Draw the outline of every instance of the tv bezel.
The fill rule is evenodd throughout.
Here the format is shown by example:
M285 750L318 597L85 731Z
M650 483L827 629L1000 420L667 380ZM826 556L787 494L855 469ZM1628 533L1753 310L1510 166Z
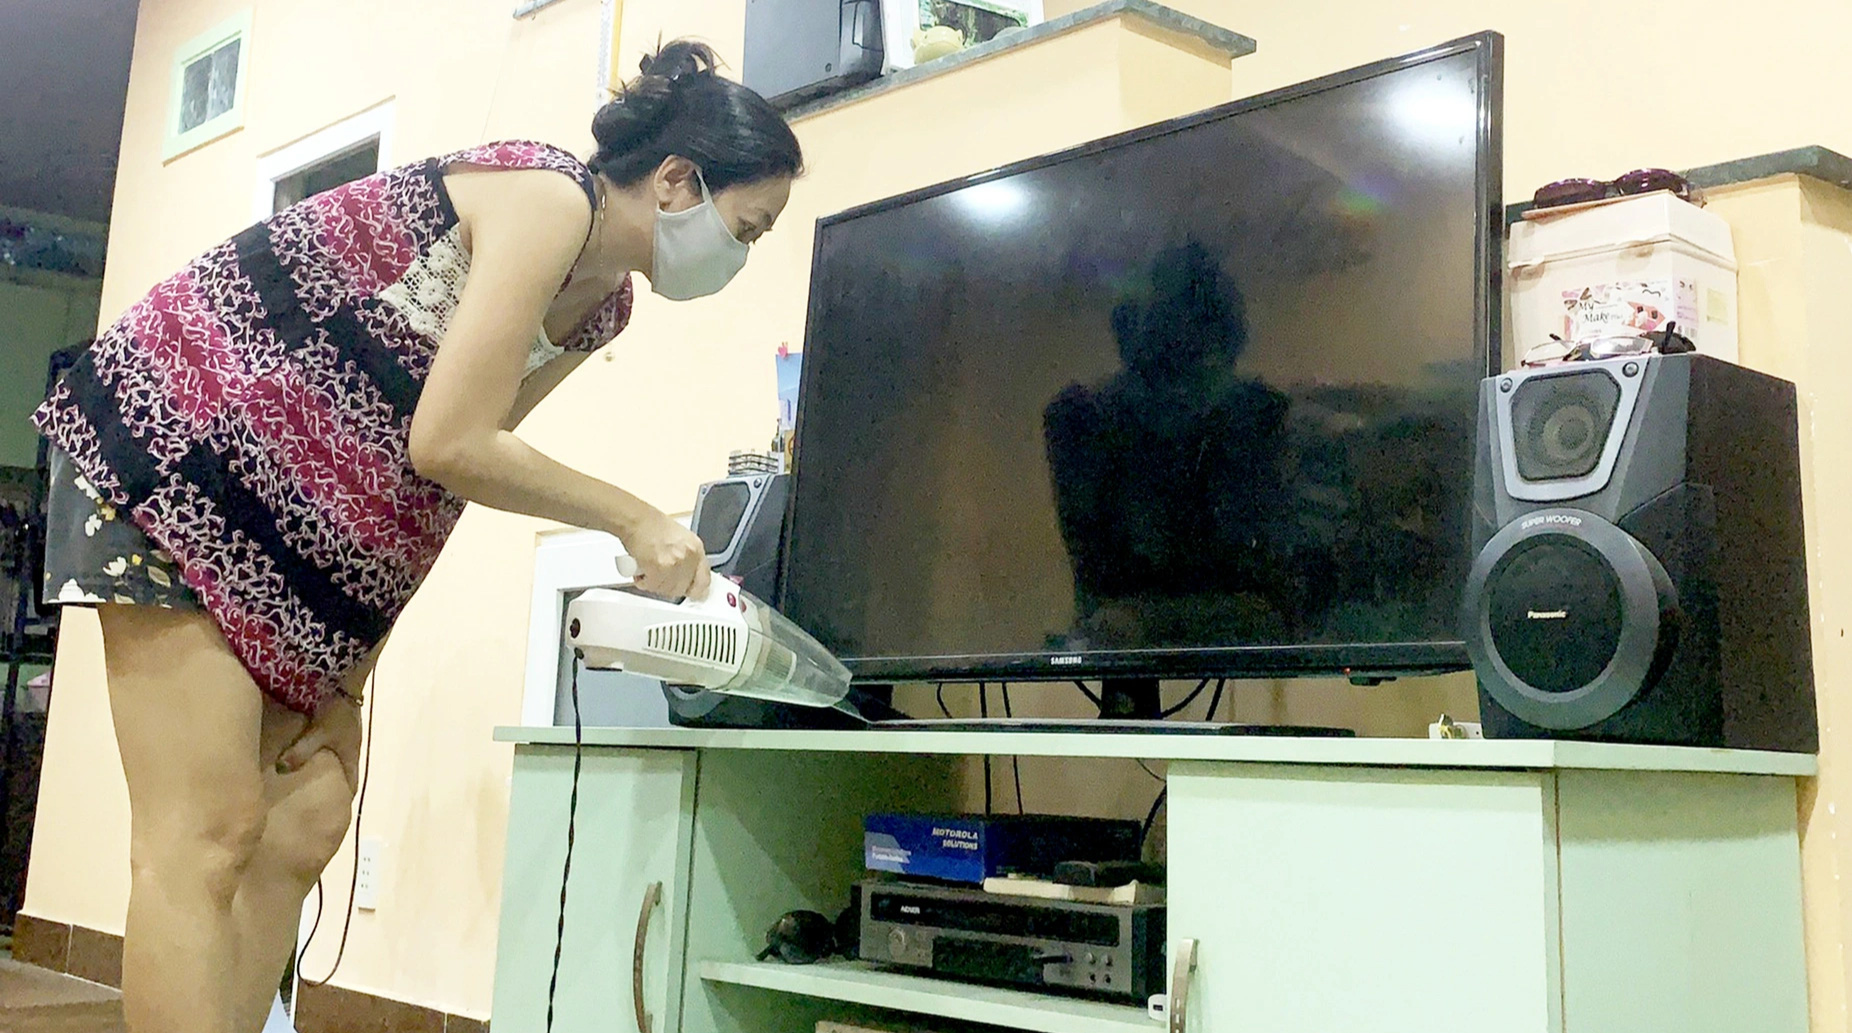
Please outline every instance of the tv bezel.
M1054 152L857 206L816 221L805 342L808 351L818 318L817 263L827 231L841 224L963 189L1099 154L1463 54L1475 55L1478 92L1475 255L1474 353L1487 377L1497 374L1502 323L1502 264L1505 215L1502 200L1502 35L1486 31L1416 52L1371 63ZM1135 678L1259 678L1331 676L1367 680L1444 673L1471 669L1464 641L1458 637L1431 641L1237 646L916 656L840 656L858 683L997 681L1016 682ZM816 395L816 364L804 363L796 422L796 463L786 515L780 561L778 604L782 611L789 599L791 541L797 534L795 514L804 490L805 399ZM1471 549L1463 536L1462 553Z

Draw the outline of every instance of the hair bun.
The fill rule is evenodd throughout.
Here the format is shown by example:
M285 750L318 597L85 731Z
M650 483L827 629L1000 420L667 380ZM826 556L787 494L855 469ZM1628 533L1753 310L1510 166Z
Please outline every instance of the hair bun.
M639 67L644 76L678 81L685 76L712 74L719 65L719 60L712 47L704 43L688 40L678 40L659 47L655 53L645 56Z
M686 40L678 40L661 46L641 61L642 76L621 88L616 99L602 107L593 118L592 131L601 155L607 156L637 148L663 130L675 115L685 86L699 76L712 76L720 61L708 44Z
M794 177L803 171L801 147L782 115L759 94L719 73L720 62L711 46L689 39L659 44L641 63L641 75L615 89L615 98L594 115L591 129L599 147L587 164L618 186L629 186L658 170L668 158L678 157L697 165L709 189L718 194L733 185L775 176Z
M673 106L668 87L669 81L662 79L644 79L628 87L616 98L599 109L592 120L592 134L601 152L618 152L637 146L665 125L672 114Z

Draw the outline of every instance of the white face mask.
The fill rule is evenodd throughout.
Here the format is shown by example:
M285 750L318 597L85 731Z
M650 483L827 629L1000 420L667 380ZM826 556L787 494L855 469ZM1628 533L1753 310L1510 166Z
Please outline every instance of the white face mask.
M717 209L704 181L697 172L702 199L700 204L680 212L657 210L654 231L654 250L650 280L654 292L671 300L688 300L714 294L727 285L746 263L750 248L735 238Z

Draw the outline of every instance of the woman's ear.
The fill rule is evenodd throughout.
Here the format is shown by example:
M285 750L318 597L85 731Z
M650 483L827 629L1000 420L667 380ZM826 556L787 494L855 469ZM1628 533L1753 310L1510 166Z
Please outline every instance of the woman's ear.
M697 169L694 163L688 159L677 155L668 155L651 176L651 188L657 207L673 212L687 209L700 202L700 185L697 179Z

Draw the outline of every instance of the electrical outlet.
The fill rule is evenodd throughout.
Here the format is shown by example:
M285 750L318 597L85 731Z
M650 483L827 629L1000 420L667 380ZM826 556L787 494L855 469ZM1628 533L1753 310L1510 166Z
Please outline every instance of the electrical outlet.
M381 876L383 865L383 844L377 837L367 837L360 840L357 861L357 867L354 896L354 906L359 910L373 911L378 909Z

